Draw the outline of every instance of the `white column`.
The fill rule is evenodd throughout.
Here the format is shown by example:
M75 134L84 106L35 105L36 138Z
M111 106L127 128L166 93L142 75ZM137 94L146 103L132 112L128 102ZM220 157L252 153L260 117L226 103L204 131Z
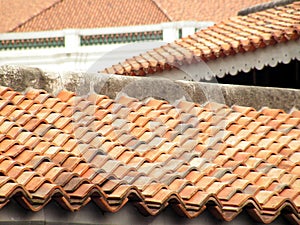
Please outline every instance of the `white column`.
M60 59L59 62L61 69L67 71L73 70L76 66L78 59L80 62L80 58L78 58L78 54L80 45L80 37L78 32L80 32L78 30L70 29L66 29L65 31L64 29L65 45L65 50Z
M65 38L65 47L67 52L72 52L77 51L80 46L80 38L78 30L70 29L66 29L68 30L64 30Z
M185 26L187 27L182 27L182 37L187 37L187 36L195 33L195 27L191 26Z
M179 38L179 34L178 29L174 24L163 24L163 41L168 43L172 42L177 39Z

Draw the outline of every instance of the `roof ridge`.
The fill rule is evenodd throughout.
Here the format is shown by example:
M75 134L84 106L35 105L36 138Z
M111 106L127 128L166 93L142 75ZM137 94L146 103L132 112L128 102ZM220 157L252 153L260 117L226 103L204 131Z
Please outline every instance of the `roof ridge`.
M13 32L18 28L22 26L31 20L35 18L51 8L52 8L56 5L64 1L65 0L58 0L51 5L45 8L36 14L32 16L28 19L21 23L15 27L9 30L8 32Z
M244 16L249 14L258 12L273 8L275 7L282 6L296 2L300 0L275 0L265 3L258 4L241 10L238 13L239 16Z
M162 13L171 21L173 21L173 19L171 17L163 7L155 0L151 0Z

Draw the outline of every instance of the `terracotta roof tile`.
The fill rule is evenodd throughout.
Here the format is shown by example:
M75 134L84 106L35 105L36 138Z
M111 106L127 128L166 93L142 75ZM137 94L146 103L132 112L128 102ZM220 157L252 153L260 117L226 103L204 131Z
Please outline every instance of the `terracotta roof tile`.
M126 3L115 1L112 8L110 2L94 0L88 4L66 0L49 0L41 2L34 0L29 0L25 6L21 0L16 0L12 3L2 0L0 6L3 10L4 14L0 15L1 21L1 27L0 32L18 31L16 32L32 31L53 30L69 28L88 28L135 25L140 25L167 22L168 21L185 21L189 20L198 21L213 21L217 22L233 14L246 7L269 1L270 0L262 0L240 1L239 4L233 4L229 1L219 0L212 3L206 0L200 3L194 0L190 0L182 2L177 0L171 3L165 0L158 0L152 1L148 0L138 1L132 0ZM144 60L143 66L147 67L150 63ZM74 8L71 14L69 10L71 3ZM87 15L94 15L93 19ZM122 70L122 67L117 70Z
M86 2L70 0L62 0L58 1L53 0L51 4L44 3L44 8L34 1L29 1L36 5L35 10L39 13L33 14L33 9L27 13L23 12L22 7L17 7L14 9L24 17L31 12L31 15L26 17L26 20L18 21L18 23L11 21L11 24L3 31L24 32L36 31L55 30L73 28L94 28L118 26L129 26L138 25L153 24L165 22L169 22L170 20L166 14L152 1L148 0L139 1L135 0L126 1L126 3L122 1L106 1L94 0L90 2ZM5 7L8 4L2 3ZM45 8L47 4L49 8Z
M145 75L150 74L180 66L184 64L187 65L197 63L202 60L205 62L241 53L250 52L280 43L286 42L299 39L300 35L299 25L300 21L298 15L300 10L298 1L293 2L293 3L268 9L243 16L234 16L220 22L210 27L201 30L192 35L179 39L174 42L149 51L140 55L142 57L134 57L123 62L118 63L118 66L113 66L101 72L127 75ZM168 1L160 0L156 0L162 2L162 4L171 5ZM189 7L194 7L194 4L190 4Z
M201 2L201 4L194 0L190 0L183 2L177 0L172 2L172 3L166 0L155 0L160 7L165 10L168 16L173 20L184 20L211 21L215 21L217 22L222 20L233 14L236 14L240 9L255 5L264 2L269 2L267 1L240 1L239 4L233 4L232 6L230 1L219 0L212 3L206 0ZM211 13L213 9L214 14ZM182 7L177 7L180 5ZM202 12L200 14L197 12Z
M265 108L258 111L252 108L211 103L200 105L186 101L179 101L173 104L152 98L141 101L123 95L116 100L100 95L93 94L87 98L79 97L74 92L62 91L55 97L43 91L31 90L26 95L1 87L0 99L3 104L0 114L0 169L1 173L0 182L1 207L3 208L17 191L23 206L33 211L43 208L53 197L60 205L69 210L78 210L92 200L102 209L112 212L119 210L133 197L141 212L156 215L168 204L172 204L176 199L175 209L190 218L197 216L208 206L215 216L224 220L233 220L241 211L246 210L253 219L268 223L274 220L280 213L293 222L298 223L300 201L298 197L300 180L299 151L300 147L299 120L297 111L287 113L281 110ZM230 121L230 125L222 128L218 127L222 120ZM118 113L121 109L129 113L120 118ZM18 109L24 113L17 118L13 116ZM292 209L289 213L281 209L287 205ZM59 104L64 110L54 110L53 106ZM250 203L255 207L255 212L247 207ZM13 101L18 95L23 101ZM281 125L273 126L279 120ZM12 110L4 110L8 106ZM210 202L214 202L213 208Z
M60 0L44 0L46 1L31 0L26 4L21 0L15 0L11 2L9 2L5 0L1 0L0 3L0 7L2 10L1 17L0 15L1 20L0 33L2 33L7 32L12 30L16 27L37 15L42 11L45 10L50 7L54 4Z

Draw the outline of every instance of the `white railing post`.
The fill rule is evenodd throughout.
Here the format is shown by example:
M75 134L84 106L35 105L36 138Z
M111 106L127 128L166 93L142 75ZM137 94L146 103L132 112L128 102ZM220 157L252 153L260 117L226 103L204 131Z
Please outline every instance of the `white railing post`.
M65 48L67 52L72 52L77 50L80 46L80 38L79 31L74 29L66 29L68 30L64 30L65 38Z
M62 57L61 64L61 68L66 69L72 68L76 68L77 60L78 53L80 48L80 39L79 30L71 29L66 29L68 30L64 30L65 44L65 50L64 57Z
M174 25L176 24L164 23L166 24L162 24L163 34L163 41L167 43L173 42L175 40L179 38L179 34L177 26Z
M182 37L187 37L187 36L195 33L195 27L193 26L186 26L182 27Z

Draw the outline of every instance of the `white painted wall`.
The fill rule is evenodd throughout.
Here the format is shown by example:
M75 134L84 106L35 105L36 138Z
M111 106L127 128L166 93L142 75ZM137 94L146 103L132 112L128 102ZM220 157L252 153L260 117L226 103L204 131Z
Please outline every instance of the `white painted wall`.
M182 29L183 36L193 34L196 28L201 29L214 24L211 22L194 22L176 22L142 26L120 27L93 29L84 29L78 30L70 29L58 31L21 33L10 33L0 34L0 40L15 40L35 38L58 37L65 37L65 47L53 48L24 49L20 50L0 50L0 66L5 64L16 65L22 65L38 67L45 70L56 71L88 71L95 72L124 60L130 57L139 55L141 53L175 40L179 38L179 29ZM80 46L80 35L89 35L110 34L127 33L163 30L163 41L155 41L139 42L123 44L98 45L88 46Z

